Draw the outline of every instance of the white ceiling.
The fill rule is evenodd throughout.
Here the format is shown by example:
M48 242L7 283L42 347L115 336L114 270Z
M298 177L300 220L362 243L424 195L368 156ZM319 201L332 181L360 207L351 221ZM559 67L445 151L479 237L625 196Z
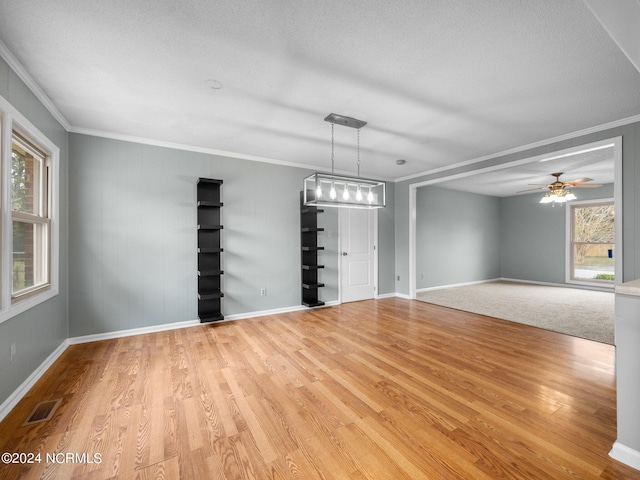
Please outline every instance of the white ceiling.
M85 0L0 0L0 39L68 121L70 131L142 138L260 159L330 170L330 125L322 120L331 112L368 121L361 131L362 176L395 179L545 140L640 114L640 73L581 0L408 1L340 0L307 1L117 0L90 3ZM355 171L355 130L336 126L336 171ZM404 166L395 165L399 158L407 160ZM222 88L210 88L214 79Z

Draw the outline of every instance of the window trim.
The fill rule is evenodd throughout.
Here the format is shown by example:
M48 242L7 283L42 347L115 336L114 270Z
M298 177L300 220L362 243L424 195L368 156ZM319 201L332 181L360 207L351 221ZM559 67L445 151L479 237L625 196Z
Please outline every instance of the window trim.
M60 263L59 230L59 195L60 149L6 100L0 95L0 120L1 124L0 147L0 240L2 247L2 254L0 258L0 323L28 310L43 302L59 294L59 267ZM14 130L21 136L30 141L45 154L49 167L49 189L48 193L49 225L49 281L47 285L42 285L29 291L23 291L16 295L12 294L12 223L14 219L11 207L11 158L12 138Z
M574 279L572 271L573 261L573 206L594 206L608 204L612 204L616 210L614 221L614 245L616 257L621 253L617 251L619 246L618 237L619 211L617 211L615 199L610 197L605 198L597 198L567 202L566 208L566 283L570 284L586 286L609 290L614 289L616 283L620 283L619 276L619 271L617 257L614 261L615 280L612 282L595 280L593 281Z

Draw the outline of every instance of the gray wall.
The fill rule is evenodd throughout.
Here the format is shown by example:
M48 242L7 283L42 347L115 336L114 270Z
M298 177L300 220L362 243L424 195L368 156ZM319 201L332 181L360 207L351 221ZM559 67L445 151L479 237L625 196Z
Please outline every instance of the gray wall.
M549 204L543 206L539 202L541 193L501 198L501 213L502 277L515 279L554 283L565 283L566 241L566 206L558 205L553 207ZM605 198L613 198L613 184L609 184L597 189L579 189L573 190L580 200L585 200Z
M427 186L418 189L416 197L417 214L416 223L416 255L417 289L492 279L501 277L500 254L500 198L456 191L435 186Z
M66 132L48 111L4 61L0 57L0 94L55 144L60 148L60 198L59 221L60 243L60 264L59 295L31 309L0 324L0 403L4 402L51 353L68 337L67 314L68 277L67 268L67 173L68 157ZM10 362L10 346L12 342L16 344L16 357L14 362Z
M222 178L223 264L223 312L226 316L300 305L300 259L299 194L303 178L311 173L307 170L76 134L69 135L70 152L70 224L70 287L69 326L72 337L197 319L196 300L197 281L195 187L197 177ZM318 222L326 229L318 242L326 248L320 259L326 267L319 275L326 286L320 293L324 302L338 299L338 223L336 209L326 208ZM380 253L386 265L393 256L393 206L384 216L379 223L380 238L384 240ZM393 280L381 272L380 284L389 292ZM260 288L266 288L267 296L260 296Z
M199 177L222 179L222 223L224 314L229 315L300 305L300 260L299 193L306 170L75 134L70 134L70 183L75 186L70 192L70 297L70 337L197 319L197 278L195 185ZM338 284L330 269L323 280L330 285ZM329 286L329 301L338 298ZM260 296L260 288L266 288L267 296Z
M452 175L506 163L615 137L622 136L623 180L623 210L622 214L623 228L623 282L640 278L640 206L640 122L604 130L598 132L516 153L497 157L474 164L406 180L395 184L395 201L396 209L395 224L396 228L395 249L396 273L400 278L396 283L396 292L403 294L409 294L409 195L410 185L422 182L435 180Z

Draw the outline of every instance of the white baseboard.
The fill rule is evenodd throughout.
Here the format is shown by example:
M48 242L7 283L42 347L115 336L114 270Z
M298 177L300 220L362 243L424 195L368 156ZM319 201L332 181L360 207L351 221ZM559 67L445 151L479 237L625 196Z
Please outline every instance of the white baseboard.
M0 421L2 421L6 416L28 392L40 378L60 356L66 349L69 344L68 338L60 344L27 378L0 406Z
M637 470L640 470L640 452L624 445L616 441L608 455L613 458Z
M529 280L518 279L514 278L503 277L498 280L508 282L519 283L539 285L546 286L563 287L569 285L563 284L550 282L546 282Z
M498 278L446 285L417 289L416 293L426 292L443 289L459 287L500 281L518 283L546 286L583 289L608 292L613 292L613 287L601 287L590 285L559 283L537 281L503 277Z
M201 325L200 320L190 320L188 321L178 322L167 324L161 324L147 327L143 327L123 330L74 337L70 337L67 342L71 345L86 343L105 340L137 335L152 333Z
M395 292L395 293L391 295L398 298L406 299L407 300L411 300L411 299L410 295L398 292Z
M392 293L380 294L375 297L375 299L390 298L397 297L401 294L394 292Z
M600 287L591 285L575 284L562 283L544 282L539 281L516 279L503 277L498 280L509 282L531 284L537 285L558 287L571 288L575 288L585 290L590 290L608 292L613 292L615 288L611 287Z
M453 284L417 289L415 293L419 293L443 289L459 287L466 286L488 283L499 281L505 279L499 278L495 278L493 279L489 279L476 281L468 282Z
M296 306L280 308L258 311L251 312L239 314L229 315L225 315L225 321L237 320L258 317L278 314L283 313L287 313L296 311L307 310L308 307L301 305Z

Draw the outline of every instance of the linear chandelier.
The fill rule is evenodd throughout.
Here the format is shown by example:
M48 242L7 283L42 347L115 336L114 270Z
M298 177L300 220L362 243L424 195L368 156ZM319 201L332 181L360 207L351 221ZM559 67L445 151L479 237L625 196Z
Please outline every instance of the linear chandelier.
M332 113L323 119L331 124L331 173L316 172L303 180L303 193L304 205L309 206L338 207L370 209L381 208L385 207L386 182L360 178L360 128L366 125L364 121L349 117ZM338 175L334 175L334 128L336 123L345 126L357 129L357 177Z

